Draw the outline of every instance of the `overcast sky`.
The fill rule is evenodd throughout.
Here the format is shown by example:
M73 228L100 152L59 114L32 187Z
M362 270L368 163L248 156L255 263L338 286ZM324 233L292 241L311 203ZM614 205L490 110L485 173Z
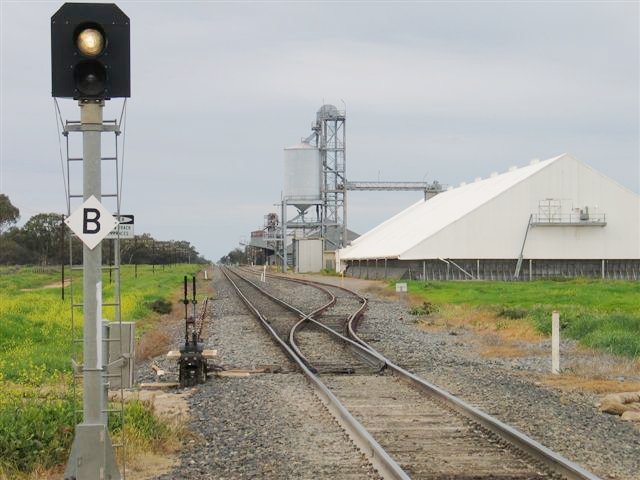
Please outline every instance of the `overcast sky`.
M347 109L347 175L350 180L435 180L451 185L567 152L636 192L640 191L639 112L639 2L410 2L305 2L118 2L118 6L131 18L132 97L128 100L122 212L136 214L136 233L147 232L160 239L186 239L211 260L217 260L263 224L263 216L279 201L283 182L283 149L308 135L317 110L325 102ZM0 188L21 211L23 222L37 212L66 212L50 76L50 18L62 2L1 1L0 111ZM361 234L421 197L421 193L353 192L349 194L349 227ZM78 106L71 100L59 100L64 120L79 119ZM120 116L121 98L107 103L104 118ZM105 174L103 191L112 190L113 181Z

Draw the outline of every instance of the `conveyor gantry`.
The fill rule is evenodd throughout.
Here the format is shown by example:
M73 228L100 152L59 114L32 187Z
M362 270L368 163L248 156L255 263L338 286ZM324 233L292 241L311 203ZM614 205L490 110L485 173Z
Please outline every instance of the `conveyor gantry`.
M347 181L345 184L346 190L357 191L357 190L364 191L423 191L425 196L425 200L430 198L443 191L443 187L439 182L435 181L431 183L425 182L389 181Z

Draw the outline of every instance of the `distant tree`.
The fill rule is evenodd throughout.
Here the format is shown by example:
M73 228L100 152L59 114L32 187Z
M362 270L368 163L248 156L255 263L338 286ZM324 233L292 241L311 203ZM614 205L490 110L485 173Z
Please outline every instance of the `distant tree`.
M219 262L223 264L247 264L247 256L245 252L239 248L236 248L228 253L228 254L220 258Z
M11 227L4 233L0 232L0 264L15 264L19 265L39 263L43 265L68 263L71 257L75 265L82 262L82 243L70 230L63 225L63 216L55 213L41 213L30 218L22 228ZM121 263L153 264L202 263L207 262L188 241L158 241L146 233L133 238L120 241ZM9 226L18 219L18 209L12 206L5 195L0 195L0 212L3 216L1 226ZM108 264L114 260L113 243L109 240L104 242L102 250L104 264ZM69 239L73 253L69 253Z
M24 244L24 238L22 232L22 230L16 227L12 227L6 232L0 236L0 264L7 264L20 265L31 264L37 261L37 256L28 248Z
M61 215L56 213L41 213L30 218L21 230L24 240L24 245L38 255L39 263L44 265L51 263L55 260L60 260L61 224Z
M136 235L134 239L129 239L121 241L121 257L123 263L169 264L176 263L205 263L206 261L188 241L159 241L155 239L148 233L140 235Z
M0 194L0 235L5 227L11 226L13 224L19 219L20 215L19 209L12 204L8 196L4 194Z

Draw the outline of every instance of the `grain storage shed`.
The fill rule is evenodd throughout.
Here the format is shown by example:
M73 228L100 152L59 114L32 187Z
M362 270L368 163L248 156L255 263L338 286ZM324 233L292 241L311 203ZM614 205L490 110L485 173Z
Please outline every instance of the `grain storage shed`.
M640 279L640 197L589 166L565 154L545 161L534 161L529 165L452 188L426 201L421 200L376 227L337 252L337 268L349 275L364 278L459 279L517 279L524 280L563 276L580 276L629 279Z

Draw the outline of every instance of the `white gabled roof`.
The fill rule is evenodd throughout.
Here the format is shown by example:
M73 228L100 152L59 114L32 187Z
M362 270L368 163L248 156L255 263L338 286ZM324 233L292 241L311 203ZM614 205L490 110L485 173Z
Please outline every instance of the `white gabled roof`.
M348 260L372 258L402 258L403 254L418 244L507 190L567 155L563 154L557 157L535 163L494 176L445 191L426 201L422 200L412 205L379 225L352 242L351 245L340 250L339 256L341 260Z

